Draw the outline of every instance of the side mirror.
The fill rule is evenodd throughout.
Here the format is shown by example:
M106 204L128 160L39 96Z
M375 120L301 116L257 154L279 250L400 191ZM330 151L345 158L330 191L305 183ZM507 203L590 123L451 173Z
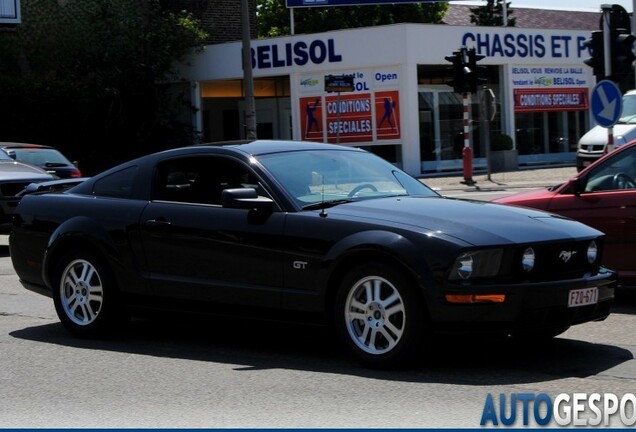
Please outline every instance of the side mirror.
M222 191L221 202L223 207L241 209L271 209L273 206L273 200L267 197L259 196L254 188L237 188L233 189L226 189Z
M574 194L574 195L578 196L585 192L585 187L586 183L583 178L577 177L572 180L571 179L570 189Z

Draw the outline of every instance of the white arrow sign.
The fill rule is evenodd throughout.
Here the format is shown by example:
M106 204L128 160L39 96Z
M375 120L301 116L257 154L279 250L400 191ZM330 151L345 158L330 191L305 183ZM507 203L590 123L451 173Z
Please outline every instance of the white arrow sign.
M612 101L609 101L603 87L599 87L598 92L599 97L600 97L603 108L598 115L610 121L614 119L616 107L617 99L613 99Z
M618 120L622 111L622 95L620 90L616 84L609 80L603 80L596 85L592 92L591 99L591 110L594 118L598 125L608 128L614 125Z

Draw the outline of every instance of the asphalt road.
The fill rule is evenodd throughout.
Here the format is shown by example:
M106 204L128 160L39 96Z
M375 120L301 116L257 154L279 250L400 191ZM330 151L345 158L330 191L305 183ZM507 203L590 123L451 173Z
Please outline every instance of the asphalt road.
M230 320L225 318L180 320L174 317L150 321L134 320L125 334L109 340L83 340L70 337L57 321L51 300L22 289L12 269L6 246L0 248L0 428L230 428L328 427L347 428L408 427L479 427L487 395L526 393L556 395L562 393L633 393L636 386L636 345L633 334L636 323L636 296L621 298L609 320L577 326L545 346L523 346L501 341L451 339L434 344L422 365L406 371L374 371L361 368L341 354L328 330L317 327Z

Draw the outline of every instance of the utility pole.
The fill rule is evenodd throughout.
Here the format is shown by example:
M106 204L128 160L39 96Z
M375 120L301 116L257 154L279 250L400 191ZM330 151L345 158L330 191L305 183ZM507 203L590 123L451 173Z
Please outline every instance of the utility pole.
M631 28L635 30L633 31L636 31L636 0L633 0L632 7L632 24ZM636 67L635 69L635 73L634 77L635 83L635 87L633 88L636 88Z
M241 0L242 14L242 35L244 83L246 139L252 140L257 138L256 129L256 116L253 77L251 57L251 49L250 42L251 42L250 27L249 0Z

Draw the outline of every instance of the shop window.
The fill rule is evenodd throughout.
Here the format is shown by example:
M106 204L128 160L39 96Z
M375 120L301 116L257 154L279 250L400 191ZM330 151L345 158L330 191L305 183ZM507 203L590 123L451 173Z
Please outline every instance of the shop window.
M373 146L361 146L361 148L374 154L397 166L401 166L402 162L401 155L401 146L397 145L377 145Z
M587 128L586 111L554 111L552 112L541 112L519 113L515 115L516 133L516 144L519 155L533 155L548 154L571 153L575 152L578 141ZM566 161L568 157L564 157L562 161Z

